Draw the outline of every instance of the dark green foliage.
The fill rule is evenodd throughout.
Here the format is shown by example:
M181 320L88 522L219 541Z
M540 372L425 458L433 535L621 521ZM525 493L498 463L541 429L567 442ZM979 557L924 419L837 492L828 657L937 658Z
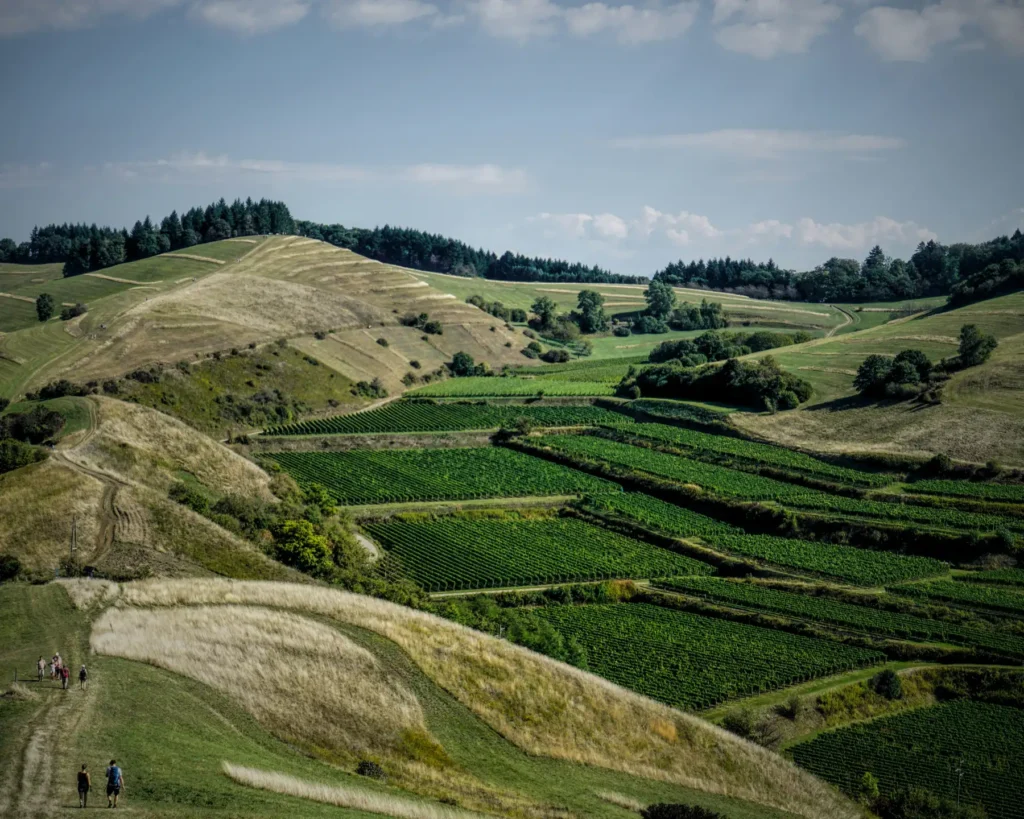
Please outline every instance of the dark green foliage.
M283 520L270 527L275 540L275 556L282 562L312 576L326 576L332 567L332 549L327 537L317 533L312 522L306 520Z
M680 804L657 803L649 806L641 811L642 819L725 819L722 814L703 807Z
M9 554L0 554L0 582L11 580L17 577L21 571L21 564L19 560L16 556Z
M65 423L65 417L60 413L43 406L36 406L27 412L10 414L0 417L0 439L7 438L30 444L41 444L53 438L59 434Z
M670 328L667 322L660 318L650 315L643 315L632 324L631 331L637 334L662 334L668 332Z
M754 362L742 362L733 358L720 367L708 366L697 368L668 364L646 367L633 380L625 379L619 388L624 392L636 385L644 397L657 397L679 399L693 399L748 406L757 409L776 408L783 393L793 393L785 400L790 401L795 397L798 403L805 403L814 393L810 383L782 369L772 357L767 356Z
M360 397L374 399L387 398L388 392L379 378L375 377L371 382L360 381L355 384L352 389L353 394Z
M386 776L382 767L375 762L363 760L358 763L356 770L358 775L382 781L386 781Z
M45 400L69 396L84 396L89 394L89 389L83 386L75 384L66 379L62 379L57 381L52 382L41 388L36 392L30 392L25 395L30 400Z
M871 802L872 810L882 819L986 819L989 815L982 806L970 804L960 804L952 798L940 798L923 788L912 787L901 789L892 794L882 795Z
M82 303L78 303L73 306L63 308L60 315L61 320L66 321L77 317L83 315L87 312L87 306Z
M376 343L381 346L385 348L389 346L389 343L386 338L380 337L382 338L378 338Z
M647 305L646 314L662 321L666 321L671 316L676 305L676 296L672 286L660 280L656 279L650 283L644 295Z
M929 378L932 367L930 360L919 350L903 350L895 358L874 354L867 357L860 366L854 380L854 387L864 395L877 398L890 398L901 399L914 396L920 392L920 388L910 388Z
M520 308L511 308L507 307L502 303L497 301L489 302L479 295L471 295L466 301L490 314L507 322L525 323L527 319L527 315L526 311Z
M53 298L50 294L44 293L37 297L35 305L38 318L40 322L46 322L53 316L55 309L55 302Z
M540 359L548 363L564 363L570 361L572 357L568 350L561 348L552 348L540 356Z
M168 494L171 499L187 507L200 514L205 514L210 511L210 498L195 486L184 482L175 482L170 488Z
M582 333L594 333L607 331L609 324L609 319L604 309L604 298L600 293L590 290L584 290L579 293L577 309L571 315L572 320L578 325Z
M668 322L673 329L681 331L703 329L708 330L721 329L729 326L729 319L723 308L721 303L713 302L703 299L699 306L684 303L673 311Z
M871 686L875 692L889 700L896 700L902 698L902 683L898 674L891 669L885 669L871 679Z
M959 340L959 359L961 367L970 367L979 365L985 362L998 345L997 341L994 336L982 332L978 326L973 324L968 324L961 328Z
M649 359L653 364L678 360L685 366L696 366L705 362L723 360L747 354L791 345L805 339L798 338L799 334L794 335L764 331L760 331L748 334L740 333L722 333L709 331L693 339L685 339L663 342L650 353Z
M472 356L462 350L454 354L452 361L446 365L448 369L453 377L461 377L482 376L488 373L487 365L484 363L477 364Z
M956 283L953 287L949 297L949 305L957 307L1024 288L1024 253L1019 253L1016 261L1008 258L996 264L991 264L982 270Z
M613 335L617 337L629 337L631 334L631 330L628 326L622 325L617 325L613 330Z
M11 438L0 437L0 474L35 463L45 459L46 453L41 449Z
M7 409L11 402L9 398L4 397L0 397L0 413Z
M932 362L922 351L913 349L904 350L897 354L893 361L894 368L903 367L907 365L912 368L916 376L915 381L925 381L928 377L932 369Z

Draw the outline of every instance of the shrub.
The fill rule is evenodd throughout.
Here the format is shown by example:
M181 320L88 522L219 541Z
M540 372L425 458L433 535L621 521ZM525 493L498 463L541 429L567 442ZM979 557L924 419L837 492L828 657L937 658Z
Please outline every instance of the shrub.
M417 369L421 369L422 366L419 360L410 360L409 364L412 368Z
M86 304L78 303L73 306L63 308L60 315L61 320L66 321L77 317L83 315L87 312Z
M46 456L44 451L23 442L9 438L1 438L0 443L0 474L14 470L43 460Z
M323 340L327 338L328 332L325 330L319 330L314 332L314 337L318 340Z
M4 397L0 397L0 413L7 409L11 402L10 399Z
M10 414L0 418L0 439L7 438L30 444L40 444L57 436L63 428L66 420L61 413L42 406L36 406L27 412Z
M44 293L39 295L36 301L36 306L37 316L40 322L48 321L52 316L55 310L55 301L51 295Z
M425 333L435 335L443 335L443 325L438 321L432 320L425 323L422 328Z
M571 360L571 354L566 350L562 348L554 348L549 350L540 356L541 360L550 363L564 363Z
M326 536L317 534L312 523L307 520L287 520L274 524L271 530L275 540L275 555L281 562L314 576L325 574L330 565L332 552Z
M647 807L640 812L643 819L724 819L722 814L700 806L694 806L679 804L658 803Z
M627 337L631 335L631 331L629 327L625 325L617 325L613 330L613 335L617 337Z
M778 410L787 410L794 409L799 406L800 401L796 393L791 390L786 390L780 393L777 403Z
M900 699L902 696L902 683L900 678L892 669L884 669L871 679L871 687L878 694L890 700Z
M631 329L633 333L650 334L659 334L668 332L670 328L666 322L653 316L646 315L641 317L635 322L634 322Z
M20 561L15 555L6 554L0 554L0 582L11 580L15 578L20 574L22 567Z
M526 350L527 349L538 354L538 355L543 352L543 348L541 344L536 341L532 341L527 344Z
M870 804L879 797L879 784L877 778L869 772L865 772L862 777L858 787L858 799L864 804Z
M159 372L154 369L150 370L139 369L127 374L126 378L145 384L159 383L160 379ZM219 358L219 353L215 353L215 358Z
M965 367L977 366L985 362L998 345L997 341L994 336L983 333L977 325L967 324L961 328L959 339L959 352L960 366Z
M381 337L376 340L376 343L381 346L385 348L389 346L389 342L385 338Z
M206 515L210 510L210 501L207 496L194 486L179 481L171 485L168 494L169 498L187 507L200 514Z
M382 767L376 763L371 761L363 760L358 763L356 770L358 775L382 781L386 780L386 775Z
M536 359L540 356L537 352L527 347L521 351L522 355L530 359Z

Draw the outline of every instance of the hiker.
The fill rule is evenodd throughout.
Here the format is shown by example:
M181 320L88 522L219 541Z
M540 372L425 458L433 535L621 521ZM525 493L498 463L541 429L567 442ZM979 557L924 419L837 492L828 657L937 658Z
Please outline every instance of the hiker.
M107 779L107 783L106 792L108 800L108 807L117 807L118 797L121 791L125 786L121 769L116 765L116 761L112 759L109 766L106 771Z
M86 808L88 795L91 788L91 778L86 764L82 764L81 769L77 775L78 792L80 803L80 808Z
M67 665L63 665L61 669L61 677L62 689L66 691L68 687L70 675L70 670Z
M44 674L46 668L46 664L44 659L41 654L37 663L38 681L40 684L43 680Z
M84 690L86 686L88 675L85 665L82 665L78 676L80 684L80 689Z
M58 660L56 653L51 659L50 666L50 676L51 682L57 678Z

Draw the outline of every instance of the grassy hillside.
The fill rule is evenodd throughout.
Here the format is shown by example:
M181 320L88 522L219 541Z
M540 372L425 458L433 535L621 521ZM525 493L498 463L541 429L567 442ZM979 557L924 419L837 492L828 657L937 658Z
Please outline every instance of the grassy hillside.
M522 337L481 311L432 288L403 271L312 240L290 237L271 237L254 243L227 240L67 279L50 278L44 282L27 281L24 267L10 274L10 295L34 299L43 283L58 303L86 301L90 312L72 321L27 322L23 314L32 304L18 299L2 299L11 317L10 331L0 337L0 395L15 397L27 389L60 378L101 381L141 368L287 338L302 352L317 354L353 381L380 377L390 391L399 391L414 359L428 372L462 349L492 364L521 363ZM403 314L425 312L444 326L443 335L429 335L399 325ZM377 339L393 342L384 348Z
M859 815L832 791L778 757L688 716L516 647L428 615L355 595L283 584L181 583L150 582L122 586L80 581L66 588L83 609L73 610L59 587L0 587L4 610L13 613L1 626L4 661L28 672L41 644L59 646L73 664L85 659L92 673L89 691L62 694L47 683L24 686L37 699L0 699L0 758L15 784L29 763L33 735L59 727L70 739L44 761L32 783L60 804L74 799L61 777L47 778L77 759L103 761L116 753L127 779L126 807L145 816L221 815L225 809L267 816L318 816L322 810L315 797L345 800L383 796L392 800L381 812L394 816L454 816L408 813L408 800L439 809L438 798L468 810L520 817L629 816L598 795L610 791L639 804L667 801L704 805L734 819ZM374 759L388 774L387 786L351 773L360 759ZM221 773L223 762L257 771L230 770L231 779ZM21 797L17 784L3 793ZM104 609L119 597L124 607ZM212 648L225 662L210 662Z
M805 408L772 416L736 413L732 420L744 429L786 444L834 452L865 451L891 451L923 455L942 451L956 458L982 462L992 459L1012 465L1024 464L1024 399L1020 390L1024 382L1020 353L1024 348L1024 292L913 318L830 339L814 341L770 353L785 367L812 382L816 395ZM870 354L894 355L905 348L920 349L934 360L956 354L960 327L971 322L999 338L1000 346L986 364L956 373L945 387L941 405L921 405L908 402L865 403L856 398L852 382L858 366Z
M68 555L73 520L77 523L78 562L119 577L141 572L174 575L224 574L260 578L291 578L297 575L267 558L248 543L167 498L167 489L174 480L194 478L215 492L235 492L269 499L269 478L256 466L183 424L153 410L108 399L94 397L75 401L86 406L88 419L78 431L66 436L45 462L0 475L0 541L5 552L15 555L31 574L46 576Z

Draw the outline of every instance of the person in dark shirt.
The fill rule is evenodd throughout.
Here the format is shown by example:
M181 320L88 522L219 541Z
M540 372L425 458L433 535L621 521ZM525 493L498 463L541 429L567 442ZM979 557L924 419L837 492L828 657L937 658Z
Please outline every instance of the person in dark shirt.
M77 776L78 793L80 802L80 808L86 808L88 795L91 788L91 778L87 768L87 764L83 764Z

